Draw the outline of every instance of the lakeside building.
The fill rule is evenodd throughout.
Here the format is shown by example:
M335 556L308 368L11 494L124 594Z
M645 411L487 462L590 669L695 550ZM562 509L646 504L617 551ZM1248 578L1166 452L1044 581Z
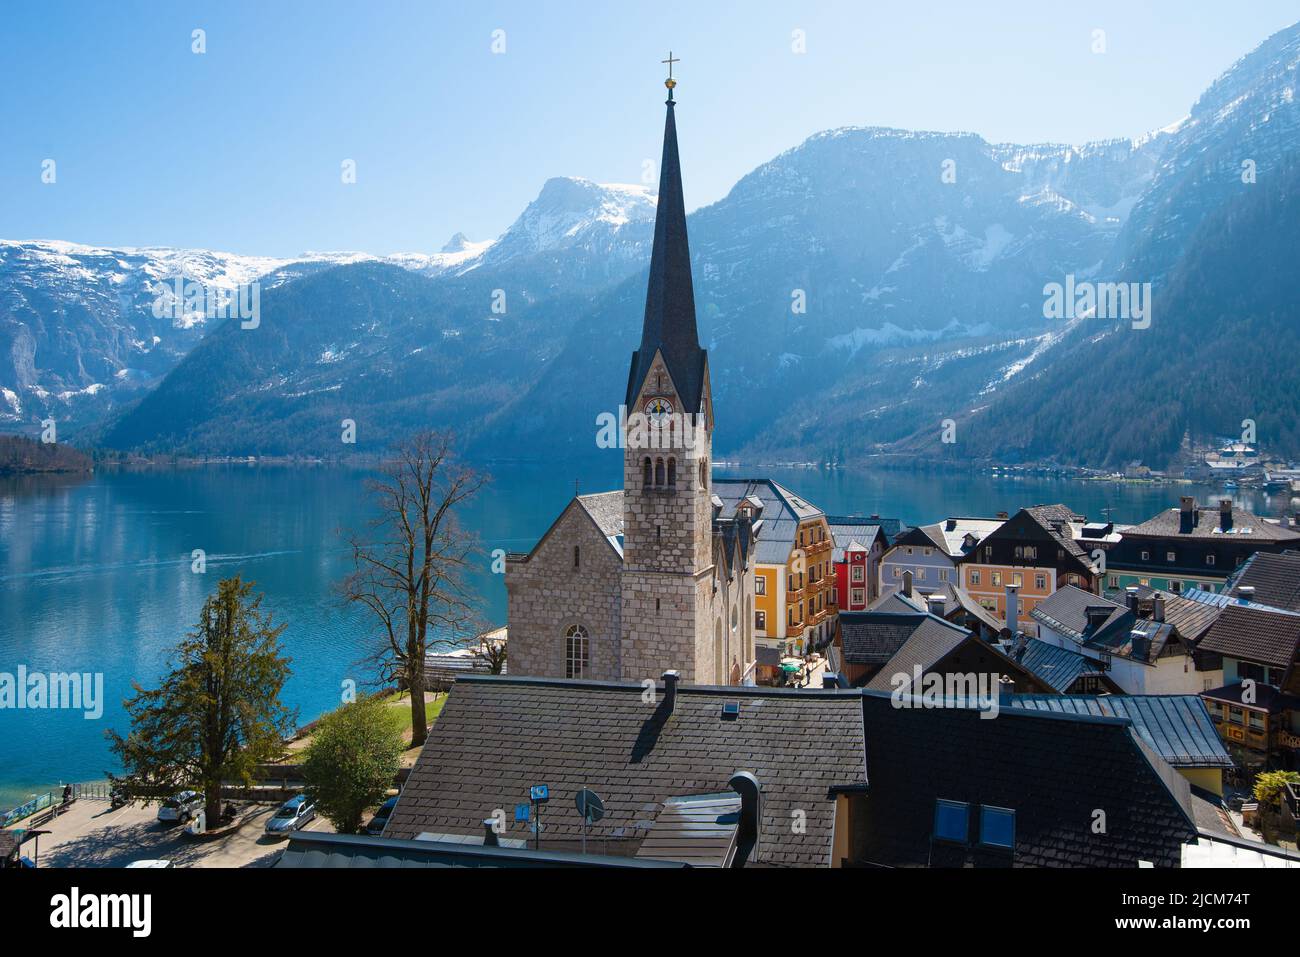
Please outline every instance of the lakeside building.
M757 644L780 653L800 656L825 646L835 631L833 548L835 540L823 510L769 478L739 479L716 479L713 483L714 507L724 520L749 522L756 537L751 565L753 581L753 613L751 623Z
M957 574L957 562L968 554L987 536L998 529L1008 517L1005 513L995 518L950 517L942 522L910 528L894 539L880 562L880 587L882 592L901 584L904 574L910 573L917 589L928 590L948 582L961 583Z
M669 83L660 181L641 342L631 359L624 403L629 412L624 439L624 489L574 497L531 552L506 556L510 673L557 677L644 680L672 668L688 683L737 684L754 679L753 523L744 512L726 517L714 492L711 470L714 417L707 352L699 344L675 120L674 84Z
M1157 592L1144 600L1134 587L1123 604L1068 585L1039 603L1029 615L1038 625L1038 640L1082 654L1123 693L1133 695L1164 694L1198 694L1222 682L1223 674L1216 657L1197 654L1196 645L1181 634L1176 624L1168 619L1168 604L1191 601Z
M842 611L863 611L880 596L880 566L889 544L883 521L877 516L832 516L827 519L834 542L832 557L835 579L832 600L836 608Z
M1124 530L1121 541L1108 552L1106 564L1106 589L1120 592L1132 584L1177 593L1193 589L1220 592L1231 575L1257 552L1277 552L1300 546L1300 526L1270 522L1234 505L1230 498L1220 499L1217 509L1201 507L1192 496L1182 496L1178 507L1166 509L1144 522Z
M957 561L961 586L993 616L1006 624L1013 634L1022 627L1029 636L1037 636L1037 623L1030 616L1037 604L1065 585L1072 585L1087 591L1098 591L1100 581L1088 552L1075 538L1075 527L1085 525L1087 521L1063 504L1034 506L1022 509L985 537Z

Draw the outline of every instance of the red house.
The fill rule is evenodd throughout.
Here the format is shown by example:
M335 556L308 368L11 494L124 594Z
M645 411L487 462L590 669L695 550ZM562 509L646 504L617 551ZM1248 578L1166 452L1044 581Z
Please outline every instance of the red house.
M842 611L864 611L879 595L879 565L889 542L882 526L886 521L876 517L828 517L827 521L835 543L832 558L835 575L834 604Z

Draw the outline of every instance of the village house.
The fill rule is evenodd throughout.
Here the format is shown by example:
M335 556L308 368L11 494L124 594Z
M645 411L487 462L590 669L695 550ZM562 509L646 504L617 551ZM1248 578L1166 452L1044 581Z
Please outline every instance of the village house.
M1173 623L1166 621L1166 597L1160 592L1143 601L1135 588L1127 595L1128 603L1119 603L1068 584L1036 605L1030 615L1038 625L1038 638L1045 643L1080 653L1087 658L1125 694L1198 694L1212 685L1219 672L1200 670L1193 645L1183 639Z
M1098 591L1099 581L1092 556L1075 538L1075 526L1085 525L1087 520L1060 504L1035 506L1022 509L981 540L978 545L957 560L961 586L997 619L1005 623L1013 633L1022 627L1029 636L1036 636L1038 625L1030 616L1037 604L1065 585L1072 585L1087 591ZM1014 607L1008 607L1008 588L1014 588L1017 597Z
M833 550L836 544L823 511L788 489L769 479L716 479L713 483L714 505L724 520L751 522L756 538L752 566L754 612L750 626L754 629L755 642L785 654L801 656L826 645L835 631Z
M1300 614L1253 603L1249 592L1241 597L1218 596L1224 603L1221 611L1197 646L1202 653L1221 656L1224 685L1201 692L1220 734L1239 765L1250 771L1273 769L1300 770Z
M849 516L834 516L827 519L834 542L832 557L835 575L832 603L841 611L864 611L880 594L880 565L889 543L878 516L868 518Z
M1124 530L1120 543L1108 552L1106 559L1106 590L1114 592L1136 585L1177 593L1193 589L1221 592L1227 579L1256 552L1277 552L1300 546L1300 527L1271 522L1235 506L1230 498L1220 499L1217 508L1203 508L1190 496L1182 496L1179 507L1167 509L1144 522Z
M942 522L908 529L893 539L880 564L880 584L882 592L900 585L904 574L910 572L915 586L924 591L951 581L959 584L956 562L971 552L980 541L999 527L1008 517L1004 514L997 518L950 517Z

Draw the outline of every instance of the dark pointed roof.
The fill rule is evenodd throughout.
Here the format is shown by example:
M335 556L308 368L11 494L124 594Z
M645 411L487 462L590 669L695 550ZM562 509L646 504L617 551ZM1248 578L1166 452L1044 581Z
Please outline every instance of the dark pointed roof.
M706 353L700 346L697 330L686 220L675 124L674 102L670 95L667 108L653 250L649 276L641 344L632 359L627 398L628 406L634 402L649 372L657 350L661 352L687 414L700 411L705 375Z

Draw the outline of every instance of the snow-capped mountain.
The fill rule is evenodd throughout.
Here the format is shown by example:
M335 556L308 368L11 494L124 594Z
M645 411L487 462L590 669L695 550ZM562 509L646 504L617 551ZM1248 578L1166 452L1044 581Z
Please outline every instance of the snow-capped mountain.
M653 217L654 193L638 186L599 185L582 180L552 179L500 239L475 242L458 232L438 253L403 253L381 256L360 252L308 252L293 258L256 257L215 251L155 247L106 248L59 241L0 241L0 427L30 425L48 416L75 427L100 419L108 410L157 383L225 314L204 308L220 289L232 295L256 282L259 296L285 283L330 267L374 263L390 264L432 278L461 276L482 267L510 263L519 275L538 274L527 284L553 294L567 284L618 280L639 266ZM178 279L204 291L189 304L176 294ZM566 280L557 273L574 273Z
M1033 435L1095 417L1082 398L1071 419L1053 413L1070 382L1096 398L1096 383L1076 371L1103 360L1080 341L1159 356L1166 375L1192 382L1198 370L1177 364L1196 350L1174 338L1120 339L1086 321L1050 322L1044 317L1044 285L1076 279L1153 278L1180 268L1180 303L1213 302L1214 289L1188 293L1196 276L1182 261L1195 249L1198 263L1227 262L1220 246L1200 235L1252 194L1241 174L1246 158L1263 184L1300 159L1300 131L1293 94L1300 38L1300 25L1268 40L1209 89L1185 119L1140 138L1072 146L991 144L976 135L855 127L822 132L752 171L723 199L689 216L697 311L718 407L718 452L755 460L852 460L880 452L918 450L942 419L1025 423L1024 408L1038 410L1021 448L1048 455ZM55 245L0 245L0 408L28 427L41 406L114 413L98 436L118 447L233 453L335 452L339 414L369 421L356 451L374 451L415 426L454 425L484 457L593 453L591 422L616 405L641 325L655 198L646 188L553 178L499 239L475 244L459 234L438 253L383 257L341 253L275 261L157 250L67 252ZM197 342L211 323L156 320L148 308L160 278L186 269L197 281L230 282L255 274L266 288L261 333ZM1186 410L1162 409L1126 454L1163 443ZM1251 228L1266 230L1275 188L1250 206ZM1198 313L1196 342L1219 341L1218 320ZM996 457L1002 438L994 433L962 448ZM1255 309L1284 316L1290 303L1254 303ZM1133 363L1120 363L1129 378L1145 381ZM683 142L683 162L689 177L691 146ZM125 411L112 406L145 393Z

